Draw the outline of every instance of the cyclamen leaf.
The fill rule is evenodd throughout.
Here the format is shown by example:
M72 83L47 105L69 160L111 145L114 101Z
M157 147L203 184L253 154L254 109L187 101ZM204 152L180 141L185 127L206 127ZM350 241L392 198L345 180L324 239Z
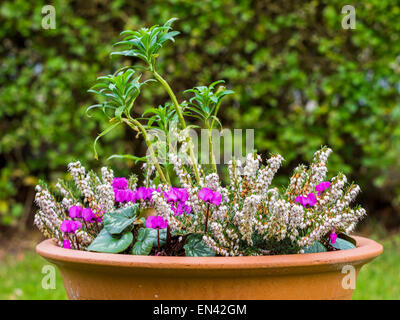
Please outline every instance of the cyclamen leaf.
M113 212L107 213L103 216L104 227L109 233L114 235L122 233L126 229L133 224L138 211L138 205L134 205L129 207L119 209Z
M356 247L353 243L350 242L340 238L337 238L334 244L330 243L331 246L337 249L342 250L352 249Z
M186 244L184 246L186 256L198 257L215 256L215 251L210 248L207 245L202 239L202 235L200 234L192 234L188 236Z
M159 230L160 242L160 247L162 247L166 242L166 237L167 233L166 230L168 229L164 228L166 229L161 229ZM156 247L158 246L157 241L157 230L155 229L149 229L150 231L149 236L152 240L153 238L153 246Z
M313 253L326 252L327 250L325 246L320 242L319 241L315 241L312 245L303 248L304 253Z
M132 242L133 236L129 230L121 235L111 235L104 227L88 248L88 251L92 251L106 253L118 253L122 252L127 249Z
M355 246L357 245L356 240L353 238L344 233L339 233L338 236L338 238L340 238L347 241L351 243Z
M147 255L150 253L153 246L153 241L148 235L149 231L148 230L150 229L142 228L138 231L138 235L135 243L132 250L132 254L135 255Z
M148 255L153 247L157 248L158 245L157 240L157 230L148 228L141 228L138 233L136 241L133 247L132 254L137 255ZM166 241L166 229L159 230L160 236L160 247L164 245Z

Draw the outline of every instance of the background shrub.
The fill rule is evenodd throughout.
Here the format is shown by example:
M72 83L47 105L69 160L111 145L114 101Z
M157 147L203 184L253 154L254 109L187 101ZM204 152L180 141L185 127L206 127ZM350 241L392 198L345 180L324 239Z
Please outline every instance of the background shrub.
M299 161L308 161L315 150L325 143L334 149L330 164L331 172L340 170L359 183L364 191L361 200L371 214L378 214L388 227L398 222L397 210L400 202L400 171L398 158L400 154L399 53L399 1L379 0L353 1L356 11L356 30L343 30L341 9L347 2L337 0L323 1L173 0L130 1L124 0L44 1L5 0L0 5L0 225L25 225L29 220L34 192L33 188L39 178L54 180L64 174L68 162L78 159L93 168L100 167L111 153L144 152L144 146L127 130L121 129L106 137L99 146L101 161L93 161L92 140L107 124L94 116L89 120L84 109L95 101L87 91L98 75L112 73L122 58L110 58L111 44L117 40L120 31L164 22L172 16L181 19L173 26L182 32L175 44L166 46L160 59L160 67L177 92L199 85L205 85L222 78L236 93L224 106L221 114L226 127L255 129L256 146L261 153L279 152L287 159L281 182ZM41 8L47 4L55 5L57 16L56 30L41 29ZM138 104L138 115L147 107L163 102L167 98L162 90L154 85L157 94L144 93ZM114 161L106 163L122 173L139 169L131 163Z

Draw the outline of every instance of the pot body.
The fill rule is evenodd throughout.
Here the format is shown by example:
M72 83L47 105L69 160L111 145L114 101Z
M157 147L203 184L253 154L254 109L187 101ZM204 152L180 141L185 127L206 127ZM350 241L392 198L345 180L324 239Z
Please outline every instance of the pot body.
M341 251L307 254L252 257L172 257L138 256L96 253L64 249L57 246L50 240L44 241L37 246L37 252L49 261L57 265L60 270L68 297L72 299L127 299L134 300L149 299L172 300L178 299L189 300L217 300L276 299L351 299L356 282L356 278L361 267L381 253L383 249L381 245L372 240L356 236L357 248Z

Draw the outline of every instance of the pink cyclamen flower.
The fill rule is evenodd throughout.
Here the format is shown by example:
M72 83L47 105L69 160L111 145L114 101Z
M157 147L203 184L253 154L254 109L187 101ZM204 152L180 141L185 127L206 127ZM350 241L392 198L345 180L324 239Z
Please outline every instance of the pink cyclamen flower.
M337 234L334 232L333 231L330 235L330 240L333 245L335 243L337 238Z
M77 229L83 228L81 222L77 221L68 220L64 220L61 224L60 226L60 230L65 233L75 233Z
M164 192L164 196L165 196L168 202L177 202L179 201L184 203L188 200L189 196L189 195L186 189L184 188L180 188L172 187L168 192Z
M208 188L203 188L199 191L198 195L200 199L206 202L211 203L217 206L221 203L222 199L222 196L219 192L215 191L215 192Z
M152 200L152 195L155 190L156 189L150 188L140 187L136 190L135 195L135 199L138 200Z
M322 182L318 184L315 188L315 189L318 193L318 196L321 196L321 192L322 194L326 189L330 188L331 185L329 181L324 181L326 182Z
M87 222L91 223L96 221L96 216L90 208L86 208L82 210L82 219Z
M69 216L74 219L75 218L81 218L82 209L84 209L80 206L71 206L69 209Z
M167 228L168 222L167 224L167 220L165 220L160 216L149 216L146 221L146 226L147 228L158 229L162 229Z
M176 216L179 216L183 214L181 213L189 214L191 211L191 207L187 205L183 202L177 202L176 204L174 203L171 204L171 208L174 212Z
M178 202L180 197L180 195L178 189L179 188L176 188L172 187L169 191L165 192L164 191L164 195L168 202Z
M128 185L128 180L124 177L117 177L113 179L113 181L112 185L114 189L127 189Z
M179 216L183 213L189 214L191 211L191 207L186 204L186 202L189 198L189 194L187 190L184 188L180 188L172 187L169 191L165 192L164 193L164 197L166 198L167 202L171 204L171 209L174 213L174 214Z
M63 248L70 249L71 249L71 244L69 240L67 239L66 238L63 242Z
M308 208L314 206L317 202L317 200L314 193L309 193L307 197L303 196L299 196L295 198L295 202L299 203L305 207L306 208Z
M128 189L116 189L114 190L115 196L115 201L118 202L134 202L137 200L136 197L135 193L132 190Z

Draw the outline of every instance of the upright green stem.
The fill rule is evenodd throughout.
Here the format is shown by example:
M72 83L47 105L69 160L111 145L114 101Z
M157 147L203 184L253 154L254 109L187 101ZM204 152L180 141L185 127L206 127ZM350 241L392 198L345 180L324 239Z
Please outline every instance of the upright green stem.
M220 99L215 108L214 115L214 116L211 121L211 124L209 128L209 154L212 165L215 172L217 172L217 169L214 155L213 151L212 134L212 130L214 127L215 120L217 116L222 100ZM222 86L218 88L217 93L220 91L224 90L224 86L223 88Z
M209 157L214 171L217 172L216 162L215 159L213 151L212 133L212 129L208 129L209 147Z
M177 99L171 88L167 82L153 69L152 71L154 76L161 84L165 89L169 95L172 101L177 114L178 118L183 130L186 129L186 125L182 111ZM196 179L199 184L200 181L200 177L197 165L197 161L194 155L193 147L191 141L190 137L187 138L187 142L189 145L189 153L191 160L192 161Z
M168 183L160 166L155 156L154 150L152 146L151 142L149 139L146 131L139 121L133 118L129 117L129 119L123 119L124 122L128 124L131 128L135 129L136 126L141 132L148 147L150 154L150 156L160 177L160 178L163 182L164 183Z

